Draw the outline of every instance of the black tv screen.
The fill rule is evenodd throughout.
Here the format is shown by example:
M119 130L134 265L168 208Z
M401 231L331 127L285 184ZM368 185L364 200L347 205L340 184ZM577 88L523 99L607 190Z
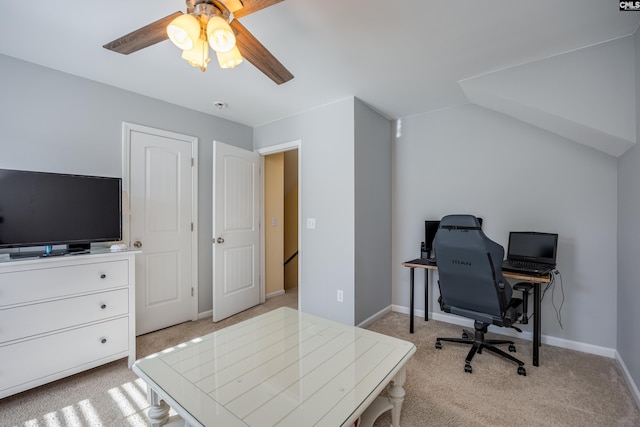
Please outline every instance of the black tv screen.
M96 242L119 241L122 236L122 215L121 178L115 178L0 169L0 248L60 245L85 245Z

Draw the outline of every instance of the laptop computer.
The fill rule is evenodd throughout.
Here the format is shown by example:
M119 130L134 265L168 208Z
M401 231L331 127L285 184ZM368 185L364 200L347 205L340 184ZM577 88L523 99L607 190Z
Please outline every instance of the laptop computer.
M507 254L502 266L503 270L518 273L530 275L545 275L551 272L556 266L556 259L558 235L553 233L527 232L522 232L510 232Z

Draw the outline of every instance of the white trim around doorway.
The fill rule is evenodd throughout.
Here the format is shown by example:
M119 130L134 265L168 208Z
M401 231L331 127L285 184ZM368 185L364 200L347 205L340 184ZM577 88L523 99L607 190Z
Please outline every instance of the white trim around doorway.
M302 296L303 288L301 280L301 275L303 262L302 239L302 149L302 140L299 139L284 143L256 149L254 151L262 156L261 163L261 168L264 172L264 156L297 149L298 151L298 310L303 311L302 302ZM265 289L265 264L264 260L265 244L265 230L263 226L261 231L260 254L261 252L260 269L260 278L262 293ZM261 218L264 218L264 173L261 176L261 191L260 196Z
M122 176L123 180L122 184L123 200L123 219L123 239L127 246L131 246L130 231L131 215L130 208L131 204L130 197L130 153L131 135L131 131L145 132L150 134L179 140L191 144L192 168L191 167L192 190L191 198L192 202L192 258L191 262L192 276L192 282L191 284L193 292L192 320L198 320L198 300L199 294L198 265L198 157L198 138L186 135L163 130L128 122L122 122Z

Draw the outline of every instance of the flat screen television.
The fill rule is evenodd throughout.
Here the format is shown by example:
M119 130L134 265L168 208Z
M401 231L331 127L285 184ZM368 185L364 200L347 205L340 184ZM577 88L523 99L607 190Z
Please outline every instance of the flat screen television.
M425 220L425 244L424 249L427 254L427 258L432 255L433 243L436 234L439 227L440 221L438 220Z
M122 207L121 178L90 176L15 170L0 169L0 248L45 247L44 256L62 254L70 252L88 250L91 243L117 241L122 239ZM65 249L52 251L53 245L66 245Z

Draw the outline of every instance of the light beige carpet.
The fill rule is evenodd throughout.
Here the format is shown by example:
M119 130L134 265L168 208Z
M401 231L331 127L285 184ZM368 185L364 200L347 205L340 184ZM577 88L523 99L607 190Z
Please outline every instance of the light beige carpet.
M418 350L408 365L405 400L401 420L402 427L426 426L640 426L640 415L615 360L548 346L541 348L541 367L531 366L530 342L516 340L517 354L526 364L527 377L516 375L516 365L486 352L473 358L473 374L464 374L463 367L468 347L443 342L443 349L437 350L434 345L436 336L460 336L460 327L440 322L416 320L415 334L408 334L408 315L390 313L372 325L370 329L414 342ZM145 412L148 407L144 384L126 365L125 359L40 387L0 400L0 426L101 426L126 427L147 426ZM209 319L186 323L139 337L137 341L138 358L221 328L280 306L296 307L296 293L270 299L266 303L216 324ZM390 417L385 413L376 421L375 427L390 426Z

